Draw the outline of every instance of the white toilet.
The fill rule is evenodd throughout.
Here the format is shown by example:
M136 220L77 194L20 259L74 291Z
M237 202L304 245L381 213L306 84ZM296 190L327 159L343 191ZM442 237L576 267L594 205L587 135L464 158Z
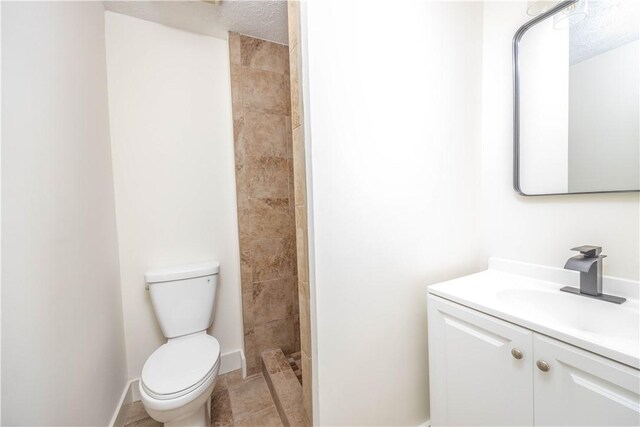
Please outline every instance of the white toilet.
M153 419L165 423L165 426L210 426L210 399L220 366L220 345L214 337L207 334L207 330L212 324L218 280L219 262L204 263L150 271L145 274L145 279L151 298L154 311L164 336L168 339L167 343L155 350L145 362L139 384L141 399L146 410Z

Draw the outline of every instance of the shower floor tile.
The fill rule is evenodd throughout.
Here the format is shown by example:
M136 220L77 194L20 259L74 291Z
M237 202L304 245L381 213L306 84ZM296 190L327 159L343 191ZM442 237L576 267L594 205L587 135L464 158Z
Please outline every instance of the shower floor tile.
M302 383L302 372L301 353L299 350L298 352L292 353L286 356L288 361L296 376L301 385Z

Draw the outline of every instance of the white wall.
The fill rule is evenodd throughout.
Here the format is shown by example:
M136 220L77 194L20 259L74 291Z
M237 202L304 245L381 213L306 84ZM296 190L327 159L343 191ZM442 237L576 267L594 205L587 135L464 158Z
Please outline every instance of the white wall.
M615 189L640 189L640 41L636 40L571 66L569 93L570 102L569 117L569 190L574 191L599 191Z
M42 3L6 2L2 5L2 264L2 425L107 425L114 412L127 379L120 290L108 117L103 8L99 2L46 2Z
M479 270L480 259L479 212L479 174L482 13L482 3L402 2L402 6L390 7L387 1L312 1L307 4L308 84L310 92L306 103L311 151L312 208L316 307L317 375L318 425L418 425L428 419L426 285Z
M583 244L597 244L603 246L603 252L609 256L604 262L605 274L638 280L640 273L640 220L639 197L638 193L570 196L553 196L530 198L519 196L512 190L512 119L511 40L518 27L527 20L525 1L517 2L488 2L484 4L483 105L483 131L482 154L483 176L482 194L484 205L486 255L560 267L564 265L566 259L574 254L569 248Z
M553 18L548 18L527 31L521 39L519 60L520 88L520 187L525 194L565 193L568 191L569 81L569 30L561 31L553 29Z
M165 341L154 316L148 294L145 290L143 275L146 269L209 260L219 260L221 267L217 306L212 333L220 342L223 353L242 349L243 344L238 242L228 49L226 40L197 35L106 11L107 57L113 157L123 302L129 376L137 378L147 357Z

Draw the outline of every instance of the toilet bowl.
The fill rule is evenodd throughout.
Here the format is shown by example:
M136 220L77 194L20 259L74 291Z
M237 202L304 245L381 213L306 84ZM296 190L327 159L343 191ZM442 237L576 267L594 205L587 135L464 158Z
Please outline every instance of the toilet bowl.
M215 262L205 263L150 271L145 274L145 279L155 314L163 334L169 340L153 352L145 362L139 383L139 390L142 402L148 414L154 419L169 427L173 426L210 427L211 409L210 398L214 388L220 365L220 346L217 340L206 332L213 322L214 306L218 280L219 264Z
M220 347L217 340L204 332L195 334L170 340L154 352L145 363L139 385L142 402L150 416L156 420L165 423L165 426L210 426L210 407L208 403L214 388L220 365Z

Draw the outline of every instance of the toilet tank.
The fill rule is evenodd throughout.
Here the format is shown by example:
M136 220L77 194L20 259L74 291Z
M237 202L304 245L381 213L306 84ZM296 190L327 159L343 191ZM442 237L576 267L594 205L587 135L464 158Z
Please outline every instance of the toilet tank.
M208 262L151 270L145 273L145 282L150 294L152 305L163 334L167 338L173 338L205 330L212 325L218 280L219 262Z

